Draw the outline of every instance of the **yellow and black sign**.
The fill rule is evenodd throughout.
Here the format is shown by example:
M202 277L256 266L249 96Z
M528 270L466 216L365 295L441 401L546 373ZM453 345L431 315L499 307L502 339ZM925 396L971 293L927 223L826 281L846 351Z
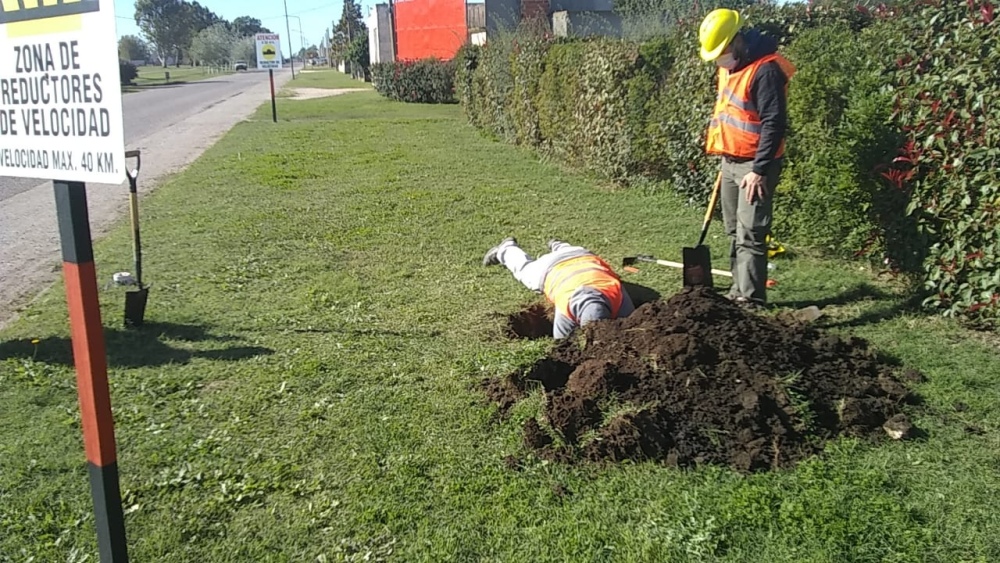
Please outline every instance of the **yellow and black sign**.
M76 15L100 11L100 0L0 0L0 24L5 24Z
M262 53L265 59L270 60L274 59L277 53L274 44L265 44L262 49Z

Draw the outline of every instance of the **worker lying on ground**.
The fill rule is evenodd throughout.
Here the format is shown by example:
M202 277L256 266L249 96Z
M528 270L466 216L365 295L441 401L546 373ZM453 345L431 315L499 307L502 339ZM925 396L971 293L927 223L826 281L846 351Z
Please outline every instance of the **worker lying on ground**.
M604 260L584 248L556 240L549 241L550 252L533 259L521 249L514 237L508 237L487 252L483 260L484 266L502 264L512 272L515 278L532 291L544 294L555 307L553 338L560 339L567 337L577 328L598 320L628 317L635 309L628 294L624 291L619 278Z

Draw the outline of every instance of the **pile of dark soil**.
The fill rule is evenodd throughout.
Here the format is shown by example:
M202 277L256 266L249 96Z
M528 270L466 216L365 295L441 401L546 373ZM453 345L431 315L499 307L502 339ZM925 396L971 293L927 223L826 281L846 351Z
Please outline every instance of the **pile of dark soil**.
M916 403L915 397L895 376L896 368L880 359L864 340L836 336L794 321L746 312L710 290L696 289L641 306L628 318L597 323L558 344L550 354L525 371L485 383L486 392L504 413L539 384L546 395L543 420L529 419L524 428L525 443L543 457L563 461L609 461L653 459L675 466L724 464L744 472L786 467L821 450L826 442L838 436L897 439L911 435L912 427L901 409L907 403Z

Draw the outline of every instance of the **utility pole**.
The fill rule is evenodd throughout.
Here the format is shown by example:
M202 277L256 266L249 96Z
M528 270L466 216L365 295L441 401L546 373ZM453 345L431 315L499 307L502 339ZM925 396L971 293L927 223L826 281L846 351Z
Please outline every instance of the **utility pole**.
M298 23L299 27L297 31L300 33L300 51L302 52L303 68L305 68L304 59L305 61L305 54L306 50L304 45L305 39L300 16L288 16L295 19L296 19ZM290 48L291 50L291 44L289 44Z
M292 52L290 27L287 6L287 0L283 0L284 4L285 15L286 23L286 30L288 34L288 45L290 56L290 63L292 74L293 81L295 77L294 62L294 55Z

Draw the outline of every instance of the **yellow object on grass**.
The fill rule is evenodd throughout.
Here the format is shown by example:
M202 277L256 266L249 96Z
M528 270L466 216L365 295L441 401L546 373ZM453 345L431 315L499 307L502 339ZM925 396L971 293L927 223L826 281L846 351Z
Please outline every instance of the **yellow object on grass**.
M785 249L781 243L777 241L769 234L766 237L766 242L768 250L768 257L769 259L781 254L785 253Z

